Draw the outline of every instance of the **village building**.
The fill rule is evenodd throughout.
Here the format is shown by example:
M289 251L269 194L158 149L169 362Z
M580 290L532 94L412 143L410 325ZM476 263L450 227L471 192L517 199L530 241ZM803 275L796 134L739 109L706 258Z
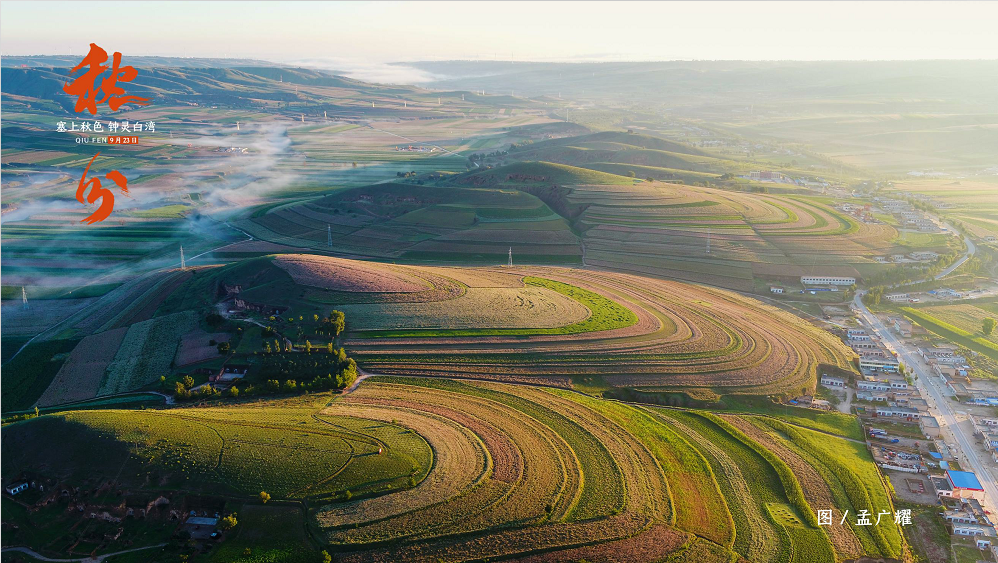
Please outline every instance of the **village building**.
M830 376L826 374L823 374L820 380L821 385L831 388L845 388L845 380L841 378Z
M912 421L921 419L921 414L915 409L906 407L877 406L875 412L877 417L893 417Z
M227 364L220 369L218 373L209 377L210 382L229 383L244 378L248 372L250 366L245 364Z
M993 526L988 525L964 523L952 523L953 535L960 536L979 536L985 538L993 538L997 535ZM984 549L991 546L991 540L985 539L976 541L979 548Z
M29 488L29 483L26 481L17 481L5 487L5 491L9 494L13 496L25 491Z
M966 471L960 471L948 470L945 474L945 478L951 489L950 496L954 498L983 500L985 495L983 487L974 473Z
M891 386L887 383L883 381L872 381L860 380L856 384L857 389L868 391L887 391L891 390Z
M204 540L217 537L216 531L218 522L218 518L212 517L203 517L193 516L188 518L184 523L184 528L190 535L191 539L198 540Z
M893 325L896 332L903 337L911 337L913 329L912 323L902 318L899 317L894 319Z
M919 424L923 435L930 439L934 439L940 437L940 427L936 418L932 416L926 416L924 415L919 417Z
M849 286L856 284L856 277L832 276L803 276L800 278L802 285L826 285Z
M899 372L900 364L897 359L892 357L886 358L870 354L861 354L859 361L859 368L867 370L878 370L892 372Z
M888 393L880 391L858 391L856 394L856 399L861 401L882 402L886 402L890 399Z

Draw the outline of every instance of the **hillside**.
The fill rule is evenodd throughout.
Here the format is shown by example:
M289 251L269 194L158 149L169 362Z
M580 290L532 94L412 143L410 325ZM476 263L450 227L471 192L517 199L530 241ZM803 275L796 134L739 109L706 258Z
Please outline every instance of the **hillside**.
M404 266L304 254L282 255L253 262L253 267L234 265L214 271L212 278L229 285L240 284L243 299L289 308L289 314L310 317L330 303L347 314L346 346L364 369L378 373L447 377L463 377L569 386L579 377L594 377L611 387L629 387L655 391L691 391L694 395L740 393L795 393L815 383L816 365L827 364L849 369L852 353L831 336L782 311L726 291L638 276L553 267L523 266L495 268ZM178 295L194 291L187 285L207 283L201 278L177 289Z

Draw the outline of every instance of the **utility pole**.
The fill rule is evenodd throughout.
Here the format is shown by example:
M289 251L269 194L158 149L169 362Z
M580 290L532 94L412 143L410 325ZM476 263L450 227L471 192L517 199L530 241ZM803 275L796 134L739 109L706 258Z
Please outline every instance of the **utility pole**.
M181 268L183 271L186 267L184 253L182 245L180 247L180 252Z
M706 253L706 254L710 254L711 233L711 231L709 227L708 226L707 232Z
M508 259L508 267L511 268L512 268L513 264L512 255L512 251L510 246L509 250Z
M24 309L28 309L28 303L26 295L26 291L24 286L22 286L22 305Z
M328 247L332 247L331 225L327 224L327 245Z

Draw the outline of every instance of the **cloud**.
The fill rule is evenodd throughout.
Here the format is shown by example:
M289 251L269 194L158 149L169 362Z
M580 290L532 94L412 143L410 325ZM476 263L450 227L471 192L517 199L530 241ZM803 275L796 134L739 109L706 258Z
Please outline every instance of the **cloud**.
M339 58L307 58L290 61L287 64L297 65L331 71L352 78L368 82L386 84L420 84L442 80L449 77L436 74L400 63L388 63Z

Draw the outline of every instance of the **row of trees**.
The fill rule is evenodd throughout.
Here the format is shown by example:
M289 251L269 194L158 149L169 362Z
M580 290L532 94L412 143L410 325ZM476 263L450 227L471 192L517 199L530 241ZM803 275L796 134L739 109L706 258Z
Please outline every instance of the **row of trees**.
M352 385L356 381L358 374L356 364L352 359L348 359L347 365L334 375L328 374L305 381L300 382L295 379L287 379L282 382L276 379L268 379L262 387L251 385L241 389L233 385L223 393L208 384L196 389L192 389L193 381L178 381L175 385L174 398L179 401L215 399L225 397L234 399L243 396L260 396L314 392L338 389L344 389ZM185 380L191 379L187 376Z

